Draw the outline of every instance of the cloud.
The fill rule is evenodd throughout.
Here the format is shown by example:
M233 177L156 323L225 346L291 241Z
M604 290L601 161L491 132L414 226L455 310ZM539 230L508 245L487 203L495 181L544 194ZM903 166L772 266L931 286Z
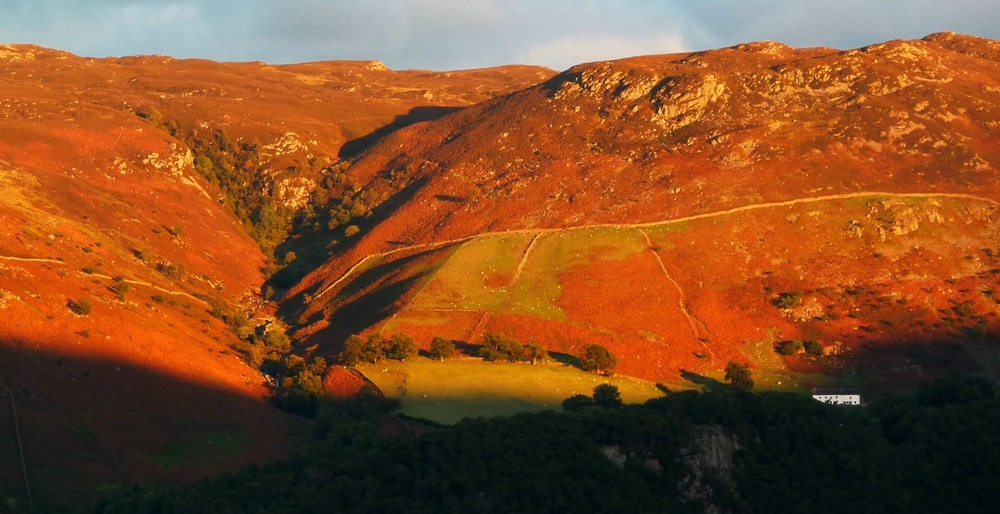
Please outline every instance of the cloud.
M932 32L948 30L1000 39L1000 13L995 0L838 0L700 0L696 3L682 0L130 0L3 0L0 21L0 41L33 43L93 56L153 53L224 60L262 60L278 63L328 59L381 59L394 68L454 69L524 62L563 69L575 63L643 54L705 49L754 40L776 40L795 46L855 47L895 38L918 38Z
M756 40L776 40L795 46L830 46L840 48L853 48L892 39L906 39L919 38L934 32L952 31L994 38L1000 37L1000 11L995 0L953 0L946 2L931 0L839 0L835 2L824 0L774 0L766 2L737 2L730 0L704 0L684 5L685 15L702 29L699 41L704 49Z
M683 52L687 49L680 34L670 33L661 35L641 37L616 36L612 35L592 37L583 35L575 36L566 36L556 39L537 42L527 49L517 61L532 64L541 64L561 70L580 63L621 58L640 55Z

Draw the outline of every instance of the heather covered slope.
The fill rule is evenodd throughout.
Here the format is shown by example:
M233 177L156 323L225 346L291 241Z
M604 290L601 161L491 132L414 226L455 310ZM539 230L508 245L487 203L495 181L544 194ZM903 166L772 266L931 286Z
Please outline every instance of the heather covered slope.
M436 332L470 342L484 331L496 330L568 350L601 340L627 356L622 368L655 379L675 376L682 369L717 370L730 357L754 362L776 358L769 345L787 339L816 339L829 348L878 349L890 341L906 341L887 357L868 353L849 366L883 373L919 362L910 381L933 359L946 366L992 367L993 355L931 346L996 334L996 201L998 197L1000 66L996 41L939 33L919 41L895 41L854 50L796 49L769 42L690 54L642 57L577 66L537 86L483 103L432 123L403 129L362 155L348 171L375 212L350 247L302 282L288 302L290 311L310 299L297 313L308 341L334 348L348 330ZM446 275L467 273L461 281L474 283L498 269L488 260L524 256L521 279L533 272L547 277L528 301L509 290L479 306L448 305L459 312L413 321L414 310L441 309L440 299L429 299ZM577 259L524 251L535 233L541 245L567 227L620 226L623 234L597 245L577 244ZM844 366L834 360L792 357L772 366L835 373ZM460 272L451 264L474 244L495 246L468 266ZM672 235L640 234L637 225L700 217L668 226ZM756 359L746 344L764 340L770 354ZM667 355L655 369L646 364L649 352ZM499 278L487 287L518 287ZM503 317L484 320L483 312L504 312ZM533 313L524 310L539 303L550 306ZM458 304L469 299L459 287Z
M451 72L391 71L376 62L329 62L284 66L174 59L160 56L90 59L34 46L0 46L0 353L0 382L12 388L21 414L31 481L54 500L71 497L109 480L190 479L251 461L268 460L288 451L299 423L268 405L265 377L246 363L248 345L214 316L212 302L223 302L250 315L259 332L273 319L259 298L268 261L259 244L261 232L242 222L255 219L248 196L290 216L311 201L312 192L344 150L358 151L394 129L550 78L548 69L526 67ZM202 176L209 158L209 166L231 166L226 187ZM17 487L18 466L0 469L12 489L0 493L23 498ZM268 226L270 237L288 234L282 218ZM2 440L12 436L5 408ZM71 310L84 300L90 309Z

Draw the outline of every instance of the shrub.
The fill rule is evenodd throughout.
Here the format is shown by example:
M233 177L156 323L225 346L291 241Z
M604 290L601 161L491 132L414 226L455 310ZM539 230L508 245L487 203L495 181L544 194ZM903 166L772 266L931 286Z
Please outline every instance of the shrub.
M131 287L128 283L122 280L118 280L109 288L118 295L121 302L126 302L126 294L130 291Z
M350 225L346 227L345 232L345 236L347 237L351 237L359 233L360 231L359 227L355 225Z
M778 351L781 355L792 356L799 354L803 351L803 342L797 339L793 340L783 341L778 344Z
M822 344L816 341L809 340L804 343L804 348L805 352L815 356L823 355L824 348Z
M793 292L787 292L779 294L772 302L772 304L782 309L790 309L799 305L802 300L802 293L797 291Z
M169 278L177 280L181 279L185 271L184 265L178 265L167 263L158 263L156 266L156 270Z
M67 303L67 307L74 313L81 316L88 315L92 312L92 306L90 302L87 298L80 298L75 300L71 300Z

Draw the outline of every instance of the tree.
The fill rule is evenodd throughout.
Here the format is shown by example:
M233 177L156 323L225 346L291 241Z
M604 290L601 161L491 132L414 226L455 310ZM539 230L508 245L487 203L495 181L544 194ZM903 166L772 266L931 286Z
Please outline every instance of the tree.
M430 356L434 359L442 361L452 357L455 353L455 345L451 341L441 337L435 337L432 341L430 349Z
M569 412L576 412L588 407L591 407L595 405L594 399L588 395L578 394L565 399L562 403L562 410Z
M532 365L548 360L549 356L545 348L542 347L533 341L528 341L524 348L524 358L532 363Z
M362 349L361 356L361 360L369 363L376 364L385 356L386 348L386 341L379 333L371 333L368 337Z
M754 382L752 378L750 370L746 365L730 360L725 369L725 380L735 386L742 389L749 390L754 387Z
M618 387L609 383L604 383L595 387L593 391L593 401L596 406L607 408L617 408L622 406L622 401Z
M356 366L362 362L363 358L364 347L366 343L364 339L357 335L351 335L346 341L343 349L339 355L339 359L344 365L351 366Z
M386 358L398 360L402 361L417 354L418 349L412 337L404 334L397 333L390 338L387 343L385 353Z
M594 344L587 346L580 358L581 366L582 370L600 373L608 376L612 375L614 370L617 365L617 360L613 354L606 348L600 345Z

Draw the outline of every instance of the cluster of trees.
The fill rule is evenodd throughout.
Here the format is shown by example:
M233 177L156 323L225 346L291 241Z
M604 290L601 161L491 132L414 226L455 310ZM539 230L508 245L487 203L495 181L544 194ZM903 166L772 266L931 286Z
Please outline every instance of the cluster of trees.
M350 335L338 357L341 363L350 366L355 366L363 362L377 364L383 357L402 361L418 354L418 348L413 339L405 334L396 334L388 338L374 332L365 338L358 335ZM499 334L493 333L485 335L476 354L485 361L529 362L533 365L547 361L550 357L546 349L532 340L522 344L516 339ZM604 346L593 344L585 347L579 358L583 370L611 376L618 363L616 357ZM429 357L433 359L443 361L454 356L456 352L455 344L450 340L440 337L435 337L430 346Z
M314 417L321 397L324 395L323 382L323 377L327 370L327 364L324 358L316 357L308 360L295 354L291 354L276 363L276 369L270 370L278 376L279 389L272 398L274 405L284 410L307 417Z
M486 334L477 354L486 361L529 362L534 364L546 361L549 357L547 351L535 342L530 340L523 345L515 339L498 334Z
M572 396L563 401L562 406L563 410L569 412L576 412L589 407L614 408L620 408L623 404L618 387L612 384L606 383L595 387L591 396L580 394Z
M387 338L377 333L372 333L366 338L356 335L350 336L345 343L344 348L339 355L339 359L344 365L355 366L363 362L376 364L384 358L402 361L417 355L418 347L410 336L399 333Z
M390 439L380 435L375 424L393 405L371 396L340 402L320 400L314 427L316 440L303 451L284 461L252 466L191 486L136 485L109 492L90 510L121 513L222 512L623 512L705 512L709 502L720 512L897 512L940 513L1000 512L995 471L1000 465L1000 403L987 381L952 376L909 393L875 398L868 407L848 409L818 403L807 396L785 393L750 393L734 387L707 392L683 391L639 405L517 415L509 418L470 419L420 435ZM695 466L686 455L713 450L703 447L705 429L739 443L726 476ZM695 475L712 488L708 497L689 494L685 486ZM625 462L612 463L603 452L616 446Z

